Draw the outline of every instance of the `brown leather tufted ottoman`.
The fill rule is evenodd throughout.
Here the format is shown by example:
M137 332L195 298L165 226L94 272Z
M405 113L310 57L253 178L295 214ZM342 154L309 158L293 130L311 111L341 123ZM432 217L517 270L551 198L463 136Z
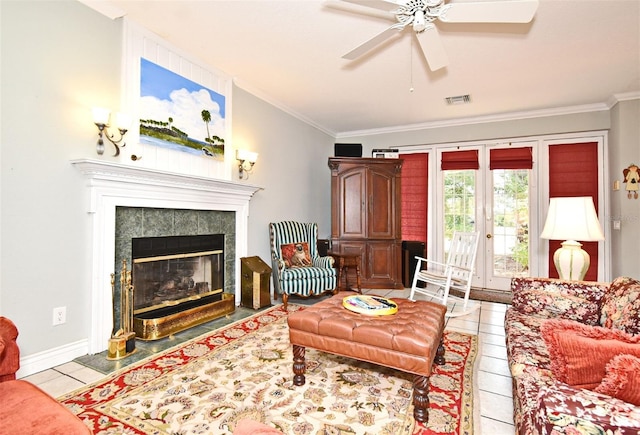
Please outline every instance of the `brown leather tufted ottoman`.
M386 316L370 316L351 312L342 306L342 298L357 293L349 292L341 293L301 311L290 314L288 318L290 341L293 346L294 361L293 368L295 385L305 385L305 348L309 347L319 350L381 365L414 374L413 391L414 418L421 422L427 422L429 404L428 395L429 379L433 363L444 364L444 348L442 340L446 307L436 303L392 298L398 305L398 313Z

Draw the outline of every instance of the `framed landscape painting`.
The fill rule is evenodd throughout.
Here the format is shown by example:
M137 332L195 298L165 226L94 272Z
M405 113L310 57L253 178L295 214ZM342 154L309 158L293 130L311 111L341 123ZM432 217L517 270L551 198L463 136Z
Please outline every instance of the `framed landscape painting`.
M196 155L209 157L218 160L224 160L224 152L226 125L226 97L158 65L144 58L140 58L140 99L139 104L140 126L140 143L157 146Z

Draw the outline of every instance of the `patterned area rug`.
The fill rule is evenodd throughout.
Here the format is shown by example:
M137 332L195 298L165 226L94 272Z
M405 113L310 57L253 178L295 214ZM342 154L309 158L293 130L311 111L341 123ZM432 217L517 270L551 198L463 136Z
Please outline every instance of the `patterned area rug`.
M336 434L348 435L453 434L473 434L473 367L478 347L476 336L452 332L445 332L446 365L436 367L431 377L429 422L427 426L414 422L412 415L412 375L347 358L307 349L306 385L299 387L292 385L292 350L289 342L285 312L280 305L154 356L113 374L101 381L58 399L76 414L97 434L232 434L236 421L248 417L277 428L285 434L305 435ZM289 304L291 313L305 307Z

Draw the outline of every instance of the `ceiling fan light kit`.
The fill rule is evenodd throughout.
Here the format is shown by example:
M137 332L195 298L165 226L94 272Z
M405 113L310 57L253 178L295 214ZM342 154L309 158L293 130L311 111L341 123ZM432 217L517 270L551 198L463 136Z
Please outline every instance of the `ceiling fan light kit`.
M445 0L373 0L369 1L357 0L343 0L353 3L385 10L394 15L397 22L375 36L344 55L345 59L354 60L372 49L400 31L411 25L430 69L435 71L448 65L448 59L435 24L436 20L449 23L526 23L532 21L538 6L538 0L510 0L445 4Z

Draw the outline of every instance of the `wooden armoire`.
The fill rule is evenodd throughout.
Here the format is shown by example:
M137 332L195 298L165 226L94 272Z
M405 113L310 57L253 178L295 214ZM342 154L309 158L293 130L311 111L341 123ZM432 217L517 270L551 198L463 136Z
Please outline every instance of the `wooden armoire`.
M361 258L362 287L404 289L401 273L401 242L400 174L403 161L399 159L337 157L330 158L328 163L331 171L331 251L341 254L359 254Z

